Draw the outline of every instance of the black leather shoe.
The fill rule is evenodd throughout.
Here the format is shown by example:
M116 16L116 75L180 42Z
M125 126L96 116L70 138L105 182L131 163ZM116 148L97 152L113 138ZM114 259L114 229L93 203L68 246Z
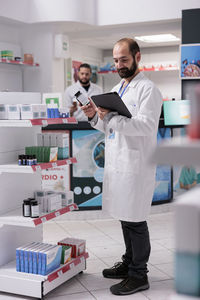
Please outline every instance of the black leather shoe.
M118 284L111 286L110 290L112 294L117 295L128 295L141 291L145 290L149 288L149 284L147 276L146 276L142 278L141 279L133 277L128 277Z
M117 263L112 267L108 269L104 269L103 272L102 271L104 277L109 278L116 279L127 278L128 276L128 266L126 265L122 262L119 262Z

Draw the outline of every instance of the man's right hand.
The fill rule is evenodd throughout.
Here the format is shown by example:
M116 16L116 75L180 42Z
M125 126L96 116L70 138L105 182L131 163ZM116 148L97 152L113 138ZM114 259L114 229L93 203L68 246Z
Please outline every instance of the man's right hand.
M77 102L73 102L73 106L70 107L70 117L73 117L75 111L77 111L78 107L77 106Z
M90 99L90 103L84 106L81 106L81 108L87 117L91 119L94 117L97 111L97 108L93 101Z

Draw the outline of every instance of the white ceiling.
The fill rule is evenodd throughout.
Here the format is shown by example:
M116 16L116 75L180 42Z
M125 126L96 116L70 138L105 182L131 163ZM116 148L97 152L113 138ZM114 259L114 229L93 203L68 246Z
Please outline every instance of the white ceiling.
M71 41L105 50L112 49L115 42L123 37L130 37L134 38L135 36L146 35L169 33L173 34L181 39L181 20L170 20L172 21L158 22L132 23L112 26L90 26L89 24L87 29L83 28L80 23L78 27L78 23L73 29L68 25L63 24L59 29L64 33L68 35ZM154 43L146 43L139 41L140 48L146 47L165 46L177 45L181 42Z

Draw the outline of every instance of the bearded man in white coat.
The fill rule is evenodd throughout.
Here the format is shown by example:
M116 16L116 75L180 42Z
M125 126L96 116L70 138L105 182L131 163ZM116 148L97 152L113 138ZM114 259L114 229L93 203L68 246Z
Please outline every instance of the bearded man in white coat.
M120 40L114 45L113 52L114 63L119 75L122 79L119 84L114 87L112 91L116 91L131 113L133 117L129 118L125 117L103 108L97 108L92 101L86 106L82 107L82 109L90 121L93 127L105 133L105 162L103 188L103 209L105 209L115 218L121 222L125 245L125 253L122 257L122 262L116 263L112 268L103 270L103 276L107 278L120 278L124 279L120 283L113 285L110 289L113 294L118 295L127 295L149 288L147 263L150 255L150 241L148 227L146 221L150 211L155 182L155 166L148 164L147 158L157 144L157 132L162 103L162 97L160 92L156 87L153 82L146 78L144 74L139 71L139 62L141 58L140 49L136 41L129 38L125 38Z
M101 94L102 90L99 86L95 84L90 81L92 74L92 70L89 64L85 63L84 63L79 66L78 73L78 78L77 82L70 86L66 88L65 92L64 93L64 107L65 107L69 110L70 114L71 117L75 117L78 121L88 121L87 117L85 115L79 106L75 94L79 91L84 95L87 97L90 97L94 95Z

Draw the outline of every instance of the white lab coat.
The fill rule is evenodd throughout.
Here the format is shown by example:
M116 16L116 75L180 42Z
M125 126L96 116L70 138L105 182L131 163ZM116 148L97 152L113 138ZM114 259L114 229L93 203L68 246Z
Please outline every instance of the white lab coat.
M105 163L103 187L103 207L110 215L119 220L134 222L138 222L146 220L149 214L155 185L155 166L151 165L147 162L149 154L151 153L157 142L157 131L162 102L162 97L160 92L150 80L145 77L143 73L139 73L129 84L122 97L122 99L132 114L132 118L128 118L123 116L117 115L113 116L109 121L105 119L103 122L99 118L96 124L90 122L95 128L105 132ZM111 90L118 92L121 85L121 82Z
M88 97L90 97L94 95L100 94L102 93L102 89L98 86L97 85L90 82L90 86L87 92L82 86L78 80L77 82L66 89L64 93L64 107L67 107L69 111L70 108L73 104L73 102L77 102L77 101L74 95L79 91ZM78 110L74 112L74 114L73 116L79 121L88 121L88 119L83 112L79 106L78 105Z

